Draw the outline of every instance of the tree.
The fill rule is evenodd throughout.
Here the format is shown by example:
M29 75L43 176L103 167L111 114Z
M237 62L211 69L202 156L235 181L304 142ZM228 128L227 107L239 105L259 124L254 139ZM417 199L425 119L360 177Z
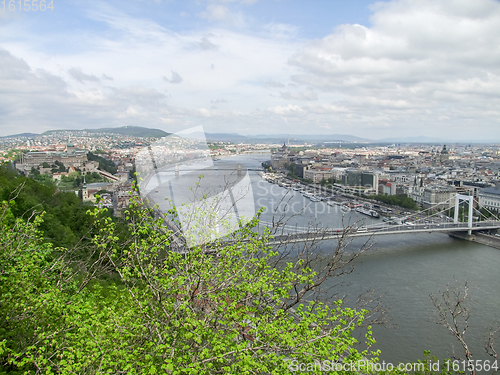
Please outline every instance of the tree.
M90 152L87 155L89 161L97 161L99 164L99 169L104 170L112 174L114 174L117 172L117 168L115 164L112 160L109 160L101 156L96 155Z
M374 358L369 348L373 341L368 329L365 348L360 350L352 333L364 323L367 310L347 308L340 299L326 305L314 296L326 278L349 271L349 260L343 252L350 229L345 231L336 249L319 271L313 271L312 264L317 258L307 244L296 261L282 262L278 252L269 244L279 226L258 231L258 217L224 238L214 238L214 233L199 225L217 210L210 202L206 202L210 211L199 211L191 218L192 230L185 235L201 235L202 242L181 253L173 244L181 240L176 232L165 227L165 219L139 201L134 201L127 213L129 241L121 244L116 224L97 207L88 212L94 220L90 236L94 253L77 268L71 267L73 255L70 250L60 251L61 257L55 258L51 245L41 243L37 227L42 219L25 222L18 220L16 228L2 227L1 247L9 250L1 253L2 278L8 281L0 287L7 297L1 307L3 329L0 333L2 367L7 370L29 371L33 373L166 373L170 374L259 373L290 373L290 360L307 363L317 360L356 361L364 357ZM118 275L118 283L103 284L102 275ZM24 287L13 292L15 283Z
M66 169L63 163L59 161L56 160L54 163L55 167L56 165L57 171L58 172L65 172L66 170Z
M271 165L270 161L266 161L266 162L261 163L262 168L268 172L272 169L271 166Z
M35 175L34 178L37 182L47 185L54 186L55 184L51 176L50 176L46 174L37 174L39 175Z
M30 171L30 175L35 176L41 175L40 174L40 173L37 168L32 167Z
M401 195L371 195L367 198L372 199L393 205L397 205L401 207L416 210L418 210L418 206L413 199L403 194Z
M81 185L83 181L83 178L80 176L78 175L74 177L73 183L73 187L77 187Z
M299 178L296 173L297 169L297 164L293 163L286 163L284 166L284 168L288 170L288 176L292 178L297 179Z
M440 292L440 297L435 297L432 293L430 296L432 302L439 314L438 324L442 325L448 329L457 339L463 347L465 353L465 357L468 361L472 359L472 354L464 338L464 336L468 328L469 312L466 302L469 291L469 287L466 281L463 290L457 288L452 290L448 284L444 292Z
M438 318L437 323L445 327L459 342L463 350L464 356L466 361L473 361L473 354L465 338L465 335L469 327L470 309L468 305L470 297L470 283L466 280L463 287L453 287L447 284L444 291L440 291L438 296L430 295L431 300L438 313ZM491 329L484 348L487 354L493 358L492 362L497 360L497 354L495 346L495 339L499 329L500 328L496 327ZM475 365L468 369L470 374L475 374ZM460 359L460 357L454 355L454 359ZM485 372L490 370L485 368ZM463 370L465 366L460 368Z
M52 182L40 184L37 179L48 177L39 176L35 179L27 178L5 168L0 168L0 201L11 201L15 203L9 208L16 218L21 218L25 220L32 215L36 216L45 211L44 219L40 223L38 228L43 232L43 241L52 243L56 247L64 247L71 248L78 243L88 242L88 239L80 240L84 237L93 220L86 213L89 207L85 204L72 192L58 192ZM13 195L12 191L19 191Z

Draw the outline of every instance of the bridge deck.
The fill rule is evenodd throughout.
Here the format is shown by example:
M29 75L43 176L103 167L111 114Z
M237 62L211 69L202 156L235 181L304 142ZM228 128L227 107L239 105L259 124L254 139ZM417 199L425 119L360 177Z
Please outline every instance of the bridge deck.
M435 224L422 224L410 226L406 225L388 226L379 226L354 228L348 232L349 237L361 237L383 235L390 235L416 233L446 232L488 230L500 229L500 222L482 222L476 224L470 228L467 223L463 223L455 224L451 223ZM342 227L337 229L321 229L314 232L297 232L274 236L274 240L270 243L279 243L286 242L291 243L302 242L315 239L338 239L345 233Z

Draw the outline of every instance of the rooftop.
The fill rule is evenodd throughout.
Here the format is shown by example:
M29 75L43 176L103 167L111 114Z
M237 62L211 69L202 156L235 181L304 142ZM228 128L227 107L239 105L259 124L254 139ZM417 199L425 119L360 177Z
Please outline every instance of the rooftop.
M491 194L500 195L500 187L496 186L494 187L490 187L482 189L481 193L486 193Z

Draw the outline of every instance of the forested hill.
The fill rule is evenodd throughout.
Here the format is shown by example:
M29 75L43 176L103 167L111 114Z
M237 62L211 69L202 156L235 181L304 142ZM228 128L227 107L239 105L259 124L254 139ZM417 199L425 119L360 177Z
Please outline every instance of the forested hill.
M44 235L45 242L50 242L55 246L72 247L85 235L94 219L85 213L93 206L87 204L83 204L82 200L72 192L57 192L56 187L38 183L32 179L19 175L14 171L9 170L5 167L0 167L0 201L8 201L14 198L9 209L15 217L27 219L34 213L45 212L40 228Z
M82 129L88 133L106 133L115 134L134 137L159 138L167 136L171 134L164 131L160 129L155 129L142 127L132 126L123 126L125 127L110 128L88 129ZM82 130L73 130L68 129L64 130L52 130L41 133L44 135L60 132L77 132Z
M89 152L87 155L88 160L91 161L97 161L99 164L99 169L106 171L112 174L114 174L118 171L114 162L103 157Z

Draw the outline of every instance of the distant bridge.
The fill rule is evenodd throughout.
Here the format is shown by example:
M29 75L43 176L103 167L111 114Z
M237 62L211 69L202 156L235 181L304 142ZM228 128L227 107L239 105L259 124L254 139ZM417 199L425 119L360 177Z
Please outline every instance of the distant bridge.
M468 232L469 236L474 231L496 230L500 229L500 220L492 213L488 211L490 215L493 219L486 218L482 213L473 207L474 203L473 197L457 194L456 196L446 201L437 204L423 211L418 212L412 215L401 218L393 218L385 222L364 226L341 228L309 228L286 225L282 226L282 234L275 235L273 239L269 244L275 244L305 242L316 239L326 240L333 239L337 239L343 236L356 237L368 237L380 235L390 235L414 233L453 232ZM423 215L428 211L434 210L439 207L453 199L455 200L454 211L454 219L452 223L448 216L443 214L452 208L427 216ZM467 202L467 222L459 222L460 205ZM481 221L474 221L474 210L478 214L477 219L484 219ZM266 222L261 222L268 226L273 224Z
M293 232L273 236L269 244L293 243L302 242L318 239L324 240L337 239L347 235L349 237L368 237L380 235L390 235L416 233L449 232L455 232L459 231L464 232L483 230L495 230L500 229L500 221L493 220L474 223L472 227L469 227L468 223L434 223L407 225L389 225L379 224L363 227L338 228L336 229L323 228L314 230Z

